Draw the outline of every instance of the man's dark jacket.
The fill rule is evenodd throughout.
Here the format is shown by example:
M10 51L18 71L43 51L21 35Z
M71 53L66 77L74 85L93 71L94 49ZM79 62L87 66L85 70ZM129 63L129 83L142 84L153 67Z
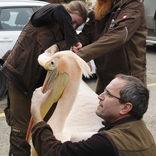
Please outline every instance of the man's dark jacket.
M86 23L82 33L79 34L78 37L83 46L77 53L78 57L79 56L87 62L93 59L95 62L97 69L98 80L100 83L97 93L100 94L109 82L114 78L116 74L122 73L123 74L132 75L138 78L146 85L146 39L147 31L143 0L116 0L110 12L103 19L99 21L95 19L93 10L89 14L89 21Z

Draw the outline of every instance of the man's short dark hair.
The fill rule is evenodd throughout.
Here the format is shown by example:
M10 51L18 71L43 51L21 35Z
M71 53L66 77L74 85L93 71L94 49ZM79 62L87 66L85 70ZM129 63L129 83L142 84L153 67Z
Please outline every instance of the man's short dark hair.
M131 111L129 112L133 117L137 119L141 119L142 118L144 113L146 112L148 108L149 96L149 91L145 85L137 78L129 75L118 74L117 76L116 74L116 78L122 79L128 82L127 83L122 89L121 88L120 95L121 99L125 100L120 102L123 103L129 102L132 103L133 107Z

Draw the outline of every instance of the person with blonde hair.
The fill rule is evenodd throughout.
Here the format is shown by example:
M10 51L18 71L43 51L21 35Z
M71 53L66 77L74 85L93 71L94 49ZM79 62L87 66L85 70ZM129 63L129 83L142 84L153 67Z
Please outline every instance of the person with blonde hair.
M49 4L44 6L39 9L33 14L21 33L11 52L8 57L3 66L2 71L8 78L7 82L8 96L7 108L5 110L4 109L8 125L11 126L10 141L10 147L9 156L30 156L30 145L26 143L25 139L28 126L31 115L30 112L30 107L32 94L36 87L42 86L46 73L46 71L38 64L37 60L38 56L42 53L48 48L58 42L65 40L66 46L68 47L81 45L77 37L76 30L82 23L86 21L88 11L84 3L80 1L73 1L65 5L59 4Z

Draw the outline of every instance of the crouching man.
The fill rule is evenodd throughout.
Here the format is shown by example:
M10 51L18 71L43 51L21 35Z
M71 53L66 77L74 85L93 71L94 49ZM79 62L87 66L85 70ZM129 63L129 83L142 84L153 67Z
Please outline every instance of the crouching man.
M88 155L93 156L105 156L103 155L112 156L156 156L156 147L154 139L152 135L146 126L144 121L142 119L145 112L147 111L149 99L149 93L148 89L144 86L140 80L132 76L122 75L124 74L118 74L106 87L103 93L98 96L99 104L96 110L96 114L104 120L104 128L102 127L97 133L93 135L85 141L74 142L68 141L63 143L56 139L50 126L45 122L43 120L40 114L40 108L41 106L52 91L50 88L45 94L42 93L41 88L36 89L33 94L31 107L31 111L34 122L34 126L32 130L32 138L33 144L39 156L53 156L51 155L60 156L84 156Z

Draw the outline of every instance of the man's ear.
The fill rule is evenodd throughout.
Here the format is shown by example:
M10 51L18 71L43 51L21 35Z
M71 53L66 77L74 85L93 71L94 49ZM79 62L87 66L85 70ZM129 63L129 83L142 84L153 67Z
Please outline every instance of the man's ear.
M120 114L125 115L123 114L127 114L132 110L133 106L130 102L128 102L124 104L123 105L120 111Z

